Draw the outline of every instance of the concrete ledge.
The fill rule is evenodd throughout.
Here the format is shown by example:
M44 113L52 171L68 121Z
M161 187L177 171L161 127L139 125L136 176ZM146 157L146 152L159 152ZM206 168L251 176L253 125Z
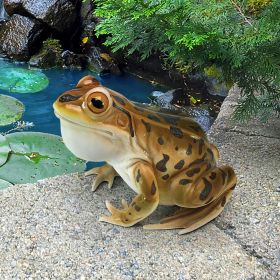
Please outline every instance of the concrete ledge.
M253 126L230 125L228 113L236 100L235 89L230 94L223 106L221 113L210 132L210 139L218 144L222 157L221 163L227 163L234 166L239 178L239 182L231 201L219 218L191 234L179 236L176 230L166 231L144 231L141 225L126 229L98 222L98 217L106 212L104 201L108 199L118 206L121 198L131 199L133 193L119 178L111 191L105 186L101 186L94 194L90 190L90 179L74 174L43 180L36 184L18 185L0 192L1 213L0 244L0 271L1 279L178 279L202 279L247 280L280 279L280 253L279 204L280 193L277 191L280 185L280 138L277 133L271 132L272 128L280 131L279 123ZM142 224L157 220L174 209L167 207L160 207L152 217L146 220Z

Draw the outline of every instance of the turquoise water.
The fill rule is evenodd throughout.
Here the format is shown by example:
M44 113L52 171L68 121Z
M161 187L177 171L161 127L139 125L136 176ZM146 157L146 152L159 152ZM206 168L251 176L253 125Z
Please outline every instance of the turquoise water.
M162 90L162 87L152 84L133 75L129 74L98 76L89 71L66 69L50 69L46 70L40 70L49 78L49 86L40 92L26 94L12 93L0 89L0 94L10 95L20 100L25 106L25 111L21 120L27 122L31 122L35 125L26 131L32 131L50 133L60 135L60 129L59 120L54 116L52 105L59 95L64 92L75 87L80 78L86 75L93 75L105 86L120 92L131 100L139 102L149 102L148 96L155 90ZM28 65L11 63L0 59L0 68L9 67L16 67L27 68ZM0 127L0 132L6 132L14 127L12 126L7 126L3 127Z

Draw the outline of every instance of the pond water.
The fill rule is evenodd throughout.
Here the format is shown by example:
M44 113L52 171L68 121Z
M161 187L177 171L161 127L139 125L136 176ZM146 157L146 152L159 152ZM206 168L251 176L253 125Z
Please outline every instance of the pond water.
M35 126L28 128L28 131L33 131L42 132L60 135L60 127L59 120L54 116L52 105L59 95L64 92L75 87L80 78L86 75L94 75L93 73L89 71L66 69L50 69L46 70L40 70L49 78L49 86L40 92L27 94L21 93L13 93L0 89L0 94L3 94L15 97L25 105L25 111L21 120L27 122L32 122ZM95 75L96 78L105 86L120 92L130 99L142 103L149 102L148 96L155 90L161 90L164 88L158 85L154 85L131 74L124 74L122 75L108 75L101 77ZM17 64L2 60L0 60L0 68L13 67L28 68L28 66L24 64ZM0 127L0 132L6 132L14 127L10 125L8 126Z
M162 86L150 83L131 74L126 73L121 75L111 75L99 76L89 71L86 71L74 69L65 69L53 68L55 69L39 70L47 76L49 80L49 85L42 91L34 93L15 93L0 89L0 94L8 95L16 98L22 102L25 106L25 111L21 120L22 121L32 123L34 126L28 127L27 131L41 132L60 135L60 125L59 121L54 114L52 105L53 103L61 93L74 88L79 80L86 75L93 75L105 86L123 94L130 100L142 103L150 103L150 98L152 91L167 91L168 89ZM201 110L199 111L194 111L191 116L199 122L205 130L209 129L213 121L213 118L209 116L209 112L206 110ZM6 68L20 68L27 69L29 65L18 63L13 63L9 61L0 59L0 70ZM7 126L0 126L0 133L4 133L14 129L15 125L11 125ZM88 168L98 165L97 163L88 163ZM190 111L195 110L195 108L191 108Z

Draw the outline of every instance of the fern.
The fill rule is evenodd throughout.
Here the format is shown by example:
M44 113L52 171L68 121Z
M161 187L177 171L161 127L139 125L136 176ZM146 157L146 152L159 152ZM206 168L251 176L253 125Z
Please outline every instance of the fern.
M166 65L174 66L183 72L197 70L201 70L214 66L222 70L223 78L226 82L235 82L242 90L242 99L235 112L235 118L243 120L258 116L262 119L267 119L275 111L279 116L280 82L280 50L279 46L280 38L280 19L279 15L280 1L276 0L226 0L222 1L212 0L126 0L94 0L97 6L96 14L104 19L97 27L97 35L107 35L106 45L111 46L114 51L124 49L128 55L136 52L141 54L142 59L146 58L155 53L161 53Z

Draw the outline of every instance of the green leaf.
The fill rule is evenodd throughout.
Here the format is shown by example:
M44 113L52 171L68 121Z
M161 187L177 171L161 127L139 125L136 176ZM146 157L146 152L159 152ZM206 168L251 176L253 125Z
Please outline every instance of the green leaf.
M0 167L7 161L9 153L11 150L7 140L6 137L0 134Z
M22 115L24 111L24 104L15 98L5 95L1 95L0 93L0 126L3 126L8 125L20 119L21 119Z
M35 132L17 132L19 133L8 134L6 137L9 143L11 150L8 161L0 167L0 179L14 183L12 184L35 182L40 179L68 173L85 171L85 162L75 157L66 147L63 143L61 137L54 135Z
M1 179L0 180L0 190L7 188L13 185L9 182Z
M10 92L23 93L32 93L41 91L48 86L49 81L45 74L39 71L31 70L20 68L12 68L9 67L0 69L0 89L2 89Z

